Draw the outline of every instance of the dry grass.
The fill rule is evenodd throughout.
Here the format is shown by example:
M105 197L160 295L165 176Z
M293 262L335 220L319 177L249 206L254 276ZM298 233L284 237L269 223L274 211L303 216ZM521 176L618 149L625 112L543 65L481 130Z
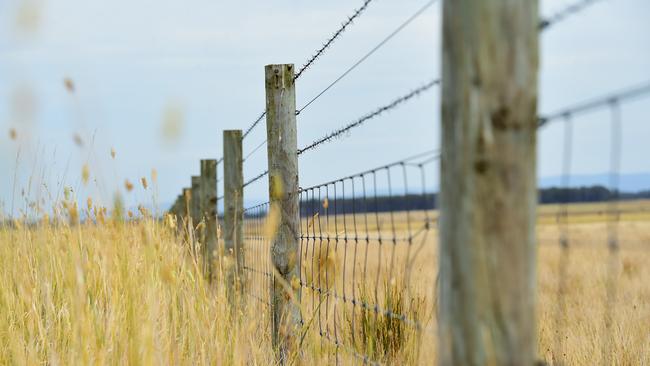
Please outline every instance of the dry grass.
M48 225L0 229L0 364L48 364L52 365L95 364L273 364L266 308L255 301L235 312L230 309L223 287L203 281L198 258L192 257L181 237L174 233L166 221L145 220L121 224L108 221L101 225ZM409 249L407 245L345 245L328 248L325 241L309 240L302 248L303 296L301 304L307 325L302 356L308 364L360 363L354 353L367 354L385 362L430 364L436 357L435 288L437 262L437 233L434 227ZM605 332L606 289L611 258L607 250L606 205L572 205L569 229L570 249L563 253L558 244L558 231L553 214L558 208L549 206L540 208L538 268L538 346L540 359L571 365L602 364L602 350L612 350L614 365L650 365L650 218L646 217L650 202L621 203L626 210L618 229L621 246L616 263L617 300L612 305L612 331ZM424 330L417 332L394 321L388 321L340 299L355 297L423 323ZM560 266L567 265L565 308L558 312L558 275ZM387 238L393 233L383 225L391 220L384 215L370 230ZM260 259L269 244L263 242L246 256L258 260L251 265L264 265ZM336 337L345 345L338 350L318 333L333 334L333 327L338 327ZM405 214L393 217L397 234L406 236ZM267 294L264 283L250 276L248 282L260 296ZM310 286L336 292L338 298L326 298L312 291ZM412 221L423 223L423 214L411 216ZM386 335L391 332L400 333L400 339ZM386 271L394 260L394 272Z

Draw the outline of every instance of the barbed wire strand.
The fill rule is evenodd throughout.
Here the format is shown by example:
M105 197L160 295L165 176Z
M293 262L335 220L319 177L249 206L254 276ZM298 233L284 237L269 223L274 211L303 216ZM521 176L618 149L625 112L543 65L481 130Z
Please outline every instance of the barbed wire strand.
M306 103L303 107L298 110L295 114L299 114L344 78L351 72L394 37L396 35L417 18L438 0L431 0L422 7L411 16L374 47L327 86Z
M347 132L356 127L358 127L365 122L378 116L385 112L395 108L401 104L413 98L430 89L434 86L439 84L440 80L432 80L426 84L410 92L409 93L394 100L388 104L378 108L374 111L335 131L317 140L301 149L298 150L298 155L315 148Z
M244 140L247 136L259 123L266 115L266 111L263 111L256 120L247 128L242 137L242 140Z
M356 18L358 18L366 9L373 0L365 0L362 6L354 11L353 15L349 16L341 25L341 27L335 31L327 41L317 50L315 54L308 59L294 76L294 81L298 79L307 69L311 67L314 62L330 47L337 38L341 36L348 26L350 26Z
M552 15L541 20L539 24L539 29L544 30L569 17L575 14L579 13L597 2L603 0L582 0L572 4L557 12Z
M244 188L253 183L257 181L268 174L268 170L265 170L265 171L259 174L253 178L249 180L243 184L243 188Z

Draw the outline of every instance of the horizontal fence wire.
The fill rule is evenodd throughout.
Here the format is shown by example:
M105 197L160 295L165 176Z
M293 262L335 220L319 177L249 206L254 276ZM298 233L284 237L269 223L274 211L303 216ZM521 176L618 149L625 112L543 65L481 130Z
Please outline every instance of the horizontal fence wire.
M559 11L541 20L539 24L539 29L544 30L558 23L571 16L579 13L597 2L601 1L603 0L581 0L573 3Z
M250 152L243 158L242 162L244 162L250 158L253 154L259 150L266 144L267 140L265 139L264 141L259 144Z
M415 89L407 94L396 99L386 105L382 106L350 123L334 131L304 147L298 150L298 156L305 152L313 149L342 135L372 119L379 116L385 112L393 109L426 91L439 84L441 82L436 79L428 82L422 86Z
M354 13L345 20L341 25L323 45L308 59L294 76L294 81L298 79L306 70L310 68L315 61L323 55L326 50L330 47L337 38L341 36L346 29L352 24L354 20L360 16L367 8L372 1L373 0L365 0L361 7L354 11Z
M650 95L650 81L643 84L626 88L626 89L603 96L562 109L556 112L539 117L538 122L538 127L541 127L552 121L583 113L606 106L611 104L629 100Z
M313 103L344 78L382 47L396 35L402 31L407 26L425 12L428 8L434 4L437 0L431 0L418 10L410 17L402 23L393 31L351 66L347 69L338 77L313 97L304 105L295 112L299 114Z
M242 137L242 140L246 138L251 131L259 124L266 115L266 111L263 111L255 121L247 128Z
M255 182L259 180L265 176L268 175L268 170L265 170L254 177L247 181L243 184L243 188L244 188Z

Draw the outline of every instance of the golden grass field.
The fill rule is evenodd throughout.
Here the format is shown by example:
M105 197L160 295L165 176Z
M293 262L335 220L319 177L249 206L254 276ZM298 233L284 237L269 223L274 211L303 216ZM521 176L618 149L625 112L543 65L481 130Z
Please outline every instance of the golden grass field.
M206 283L199 267L200 259L192 257L181 237L167 221L146 219L123 223L107 220L105 224L52 225L1 227L0 236L0 364L6 365L203 364L273 365L266 307L253 300L237 309L231 308L222 285ZM538 225L538 356L550 364L581 365L602 364L604 355L612 354L614 365L650 365L650 201L620 202L620 220L617 231L621 249L614 258L607 250L608 206L601 204L571 205L568 226L569 249L563 252L559 247L558 206L540 206ZM338 297L353 297L383 306L401 296L403 313L423 324L420 333L403 326L403 343L381 362L401 364L433 364L436 356L435 291L437 260L437 234L435 227L418 234L410 251L407 245L377 245L358 246L355 258L353 244L328 250L321 240L305 240L301 252L304 285L301 304L306 325L302 356L306 364L360 363L354 353L376 353L380 343L377 329L397 329L396 323L380 324L358 308L333 297L326 299L312 291L311 287L335 289ZM606 296L609 268L615 269L616 301L611 303L612 327L605 333ZM247 264L264 269L264 243L247 251ZM559 268L566 268L565 309L558 313ZM378 228L369 226L369 231L389 239L393 231L384 229L389 217L381 215ZM404 213L392 217L398 237L408 236ZM336 356L334 347L320 336L318 330L334 335L343 345ZM249 289L264 296L263 282L251 275L248 279ZM423 214L411 214L412 234L424 223ZM319 223L304 219L303 231ZM321 228L321 234L346 235ZM367 292L378 287L379 298ZM387 269L393 259L392 274ZM377 271L382 279L377 287Z

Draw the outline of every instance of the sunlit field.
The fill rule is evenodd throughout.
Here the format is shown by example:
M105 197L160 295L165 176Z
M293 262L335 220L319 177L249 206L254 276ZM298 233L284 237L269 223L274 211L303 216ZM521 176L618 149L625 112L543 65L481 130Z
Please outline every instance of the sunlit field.
M201 259L193 256L173 220L145 218L122 222L105 217L103 223L70 225L66 218L30 225L15 222L0 228L0 364L30 365L117 364L210 364L265 365L274 364L267 309L245 293L235 301L229 300L219 274L211 284L204 279L200 267ZM619 203L620 221L617 227L611 224L606 204L573 205L569 207L568 250L559 246L560 227L556 223L557 206L540 206L537 234L539 240L538 263L538 357L550 364L583 365L599 364L610 352L616 365L644 365L650 362L650 201L634 201ZM396 262L412 259L409 275L395 270L395 278L385 284L384 295L393 286L407 302L403 311L425 325L419 332L406 327L401 344L377 354L377 341L358 337L377 337L377 332L358 332L364 326L363 313L355 313L344 304L323 304L309 291L303 288L303 348L292 360L300 358L307 364L360 363L354 352L377 355L382 363L411 364L431 364L436 356L435 292L437 265L437 231L432 229L417 255L406 254L400 246L396 248ZM302 262L305 283L324 285L325 279L315 277L324 270L332 274L325 286L339 288L345 276L348 293L353 287L353 273L342 275L344 262L348 271L355 267L351 254L344 258L343 248L323 255L316 246L316 256L327 260ZM348 348L337 350L319 338L317 328L329 326L323 316L335 306L339 307L341 335L356 325L356 339L344 338ZM367 273L374 273L390 255L376 256L377 250L369 249ZM608 253L607 242L610 233L617 233L620 251L614 255ZM558 294L561 267L566 268L563 300ZM616 297L608 302L606 288L613 283ZM220 261L217 266L220 271L227 270L228 262ZM611 326L606 333L606 315L611 314ZM405 215L399 214L394 217L398 224L403 221ZM361 290L361 276L357 272L354 276ZM260 286L251 276L248 286ZM400 231L407 230L404 225L396 225Z

